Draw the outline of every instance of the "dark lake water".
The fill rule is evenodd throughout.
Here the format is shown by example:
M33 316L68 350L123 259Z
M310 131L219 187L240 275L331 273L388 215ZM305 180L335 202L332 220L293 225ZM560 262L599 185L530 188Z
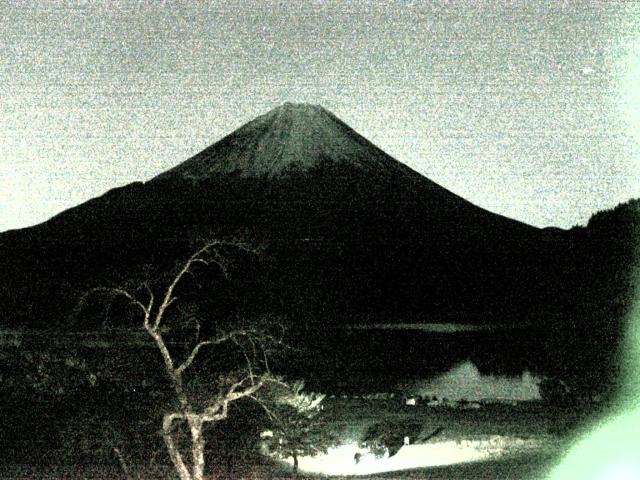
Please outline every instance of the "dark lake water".
M525 369L533 373L544 370L541 351L545 342L544 335L530 328L506 328L493 325L445 324L424 323L416 324L352 325L348 327L307 330L285 340L291 343L283 355L277 355L272 364L273 370L293 378L301 378L319 390L335 393L352 390L369 390L388 391L403 381L432 378L463 362L470 361L484 374L520 376ZM110 331L56 334L44 332L5 332L0 335L0 348L36 350L53 348L60 352L75 351L98 365L118 359L118 367L135 382L150 369L139 368L142 356L155 362L155 348L145 331L114 330Z

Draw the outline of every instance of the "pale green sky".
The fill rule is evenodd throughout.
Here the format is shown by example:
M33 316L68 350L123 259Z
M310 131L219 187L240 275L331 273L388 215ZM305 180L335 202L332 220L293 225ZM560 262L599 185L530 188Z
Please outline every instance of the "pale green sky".
M0 231L41 222L60 211L128 182L148 179L191 156L252 118L286 101L317 103L327 108L394 157L456 193L489 210L539 226L554 225L566 227L585 222L591 214L640 194L640 2L594 1L404 1L226 2L0 1Z

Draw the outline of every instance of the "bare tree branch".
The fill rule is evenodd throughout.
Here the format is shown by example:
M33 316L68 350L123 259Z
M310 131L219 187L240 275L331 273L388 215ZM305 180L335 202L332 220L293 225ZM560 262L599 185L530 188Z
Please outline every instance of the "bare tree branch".
M145 282L144 285L146 290L147 290L149 297L149 299L146 311L150 313L154 303L154 295L152 290L147 282Z
M193 349L188 356L184 361L175 371L178 374L182 374L186 368L187 368L192 364L200 350L205 346L212 345L218 345L226 342L231 339L231 335L226 335L219 338L213 340L203 341L199 342Z
M271 372L270 367L268 360L267 353L265 349L262 349L263 359L265 365L265 369L267 372Z
M249 358L244 347L241 347L242 352L244 357L245 357L247 363L247 367L252 383L254 379L253 372L250 359ZM252 336L248 336L248 341L251 343L253 352L253 359L255 360L257 356L256 354L256 350L255 345L251 337Z
M111 291L118 295L125 296L132 303L140 308L146 316L149 314L149 311L145 305L126 290L119 288L112 288Z
M191 256L173 279L167 288L161 304L156 315L153 326L154 329L158 329L165 313L166 309L174 302L173 291L182 278L189 270L194 262L198 261L198 257L215 245L217 245L217 242L211 242L204 246Z
M130 304L137 306L143 313L145 321L147 323L150 313L150 309L146 306L132 294L127 290L117 287L97 287L89 290L82 296L73 314L77 317L91 295L98 293L108 294L113 297L122 296L129 300ZM110 302L109 307L110 309L111 304Z
M225 398L229 402L235 401L245 397L247 397L258 391L259 389L263 387L264 384L263 380L255 383L249 387L239 392L234 391L227 394Z
M227 274L227 269L225 260L215 248L219 246L230 246L248 252L254 251L242 243L227 242L215 240L206 244L193 254L185 263L175 276L167 288L161 304L155 317L153 328L158 329L166 310L175 300L173 293L176 287L184 275L188 273L191 267L196 263L202 263L206 265L210 265L210 261L203 258L201 256L212 250L214 255L213 261L221 270L226 278Z
M198 318L194 318L193 320L194 320L196 326L195 339L194 341L197 343L199 341L200 337L200 333L201 327L200 322Z
M185 275L195 275L191 270L196 264L216 266L226 278L229 274L229 263L219 248L228 246L242 251L256 253L252 248L238 242L213 241L204 245L187 259L158 298L159 304L156 310L156 298L148 282L141 285L147 290L148 299L142 301L124 288L97 288L86 293L81 302L94 292L106 292L114 296L123 296L144 313L143 326L155 343L160 353L179 404L176 411L164 414L162 433L171 460L181 480L204 480L204 446L203 425L207 422L215 422L227 418L230 403L245 398L254 398L257 391L269 382L280 382L268 373L267 351L265 343L281 344L282 340L251 327L240 328L220 333L214 339L200 340L200 320L190 317L189 312L181 309L181 313L195 323L195 344L181 364L177 362L164 339L165 329L163 325L168 310L177 300L175 290ZM239 381L233 373L222 376L221 389L217 397L203 409L195 408L193 394L183 384L183 374L194 362L204 347L219 345L232 341L243 355L246 365ZM191 436L191 460L189 466L184 460L174 437L175 425L184 425L184 421L188 425Z
M268 408L267 404L261 399L259 397L255 395L251 395L250 397L260 405L266 413L269 418L274 422L277 424L281 422L279 418L272 409Z

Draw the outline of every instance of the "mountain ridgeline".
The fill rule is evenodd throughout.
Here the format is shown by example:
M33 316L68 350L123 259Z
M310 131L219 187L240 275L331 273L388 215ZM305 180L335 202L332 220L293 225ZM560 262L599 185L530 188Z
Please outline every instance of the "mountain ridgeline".
M188 160L145 183L134 183L111 191L34 227L0 234L0 252L5 281L0 293L0 311L5 325L13 328L100 329L105 316L94 315L79 319L74 312L79 299L89 288L108 285L140 285L144 280L161 283L166 274L209 238L236 239L262 248L259 262L238 258L230 280L215 290L215 315L274 316L284 318L295 342L313 338L318 351L340 357L340 347L327 331L354 324L403 323L457 323L489 325L518 333L497 346L489 335L482 347L468 343L490 368L512 363L541 371L589 371L596 381L612 368L625 315L630 305L640 202L632 201L608 212L596 214L586 227L540 229L485 211L441 187L384 153L326 110L316 106L285 104L254 120ZM108 320L122 326L139 327L134 318L126 315ZM474 356L473 352L456 352L454 356ZM500 351L511 342L513 351Z

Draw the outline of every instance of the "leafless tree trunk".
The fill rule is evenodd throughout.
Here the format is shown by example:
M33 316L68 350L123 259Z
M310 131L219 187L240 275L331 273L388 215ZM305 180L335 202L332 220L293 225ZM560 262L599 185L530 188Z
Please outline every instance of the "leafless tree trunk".
M167 311L176 301L174 291L179 283L195 264L218 267L226 277L227 266L224 258L217 248L221 246L230 246L246 251L251 251L241 244L216 241L207 244L191 256L173 278L157 301L151 288L145 283L148 298L143 301L125 289L105 289L116 295L124 296L144 313L143 326L156 345L160 353L179 406L176 411L165 413L163 420L163 438L171 460L180 480L203 480L205 467L205 439L202 428L208 423L227 419L229 404L242 398L250 397L267 383L277 381L269 373L263 346L266 341L281 341L253 328L241 328L229 331L207 340L196 339L195 344L181 362L172 356L163 335L163 323ZM229 381L217 397L212 399L203 407L194 405L184 387L183 373L192 366L196 358L203 348L228 343L235 344L242 352L246 361L242 378ZM176 426L186 424L189 430L191 441L191 460L188 465L180 450L175 437ZM242 340L248 342L251 346L249 354L241 345ZM258 364L264 358L261 373L257 374Z

